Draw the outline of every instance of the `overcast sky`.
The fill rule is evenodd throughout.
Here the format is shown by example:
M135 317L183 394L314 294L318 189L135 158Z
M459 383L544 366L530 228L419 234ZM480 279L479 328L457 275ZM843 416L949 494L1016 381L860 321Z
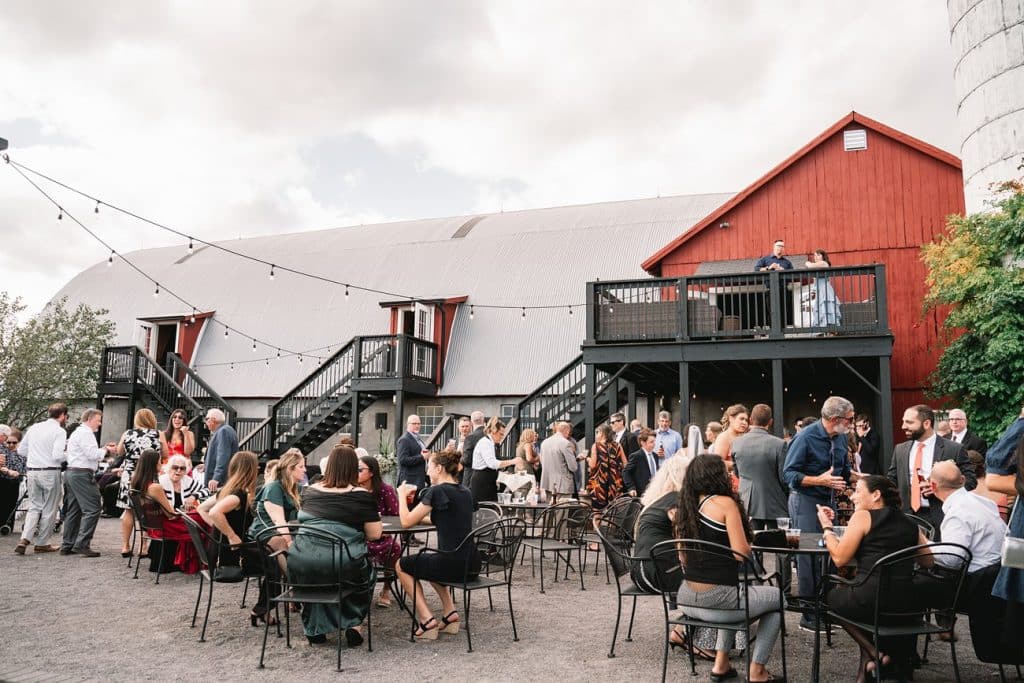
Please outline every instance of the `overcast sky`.
M110 201L198 236L220 239L384 221L689 193L738 191L852 109L953 152L959 152L946 4L932 0L837 1L501 2L102 2L6 1L0 17L0 136L10 140L10 156ZM9 167L0 166L0 232L3 238L4 288L37 309L77 272L107 257L107 252L57 213ZM58 192L59 200L120 251L178 242L162 233Z

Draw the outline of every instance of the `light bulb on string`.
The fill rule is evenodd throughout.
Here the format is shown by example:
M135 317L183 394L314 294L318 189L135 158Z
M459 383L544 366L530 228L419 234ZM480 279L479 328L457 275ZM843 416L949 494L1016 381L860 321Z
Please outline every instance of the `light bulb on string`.
M303 361L303 357L301 353L300 355L299 353L298 358L299 363L302 363Z
M101 203L98 199L95 206L94 211L95 214L99 214L100 210L100 205Z
M474 307L475 306L471 305L470 310L470 318L471 320L474 319Z
M62 220L63 218L63 211L62 207L59 207L59 213L57 218L58 220Z
M266 366L267 364L268 368L270 364L270 360L269 357L265 359Z
M527 308L523 307L522 308L521 318L524 319L526 318L526 309Z
M108 268L113 266L115 252L112 250L108 258L107 264Z
M153 297L156 298L159 296L160 291L160 287L158 283L157 282L155 288L154 292Z
M349 286L347 283L345 286L345 290L344 295L346 300L348 300L349 296Z
M235 367L234 366L234 362L232 362L229 367L229 370L234 371Z
M228 326L225 325L224 332L224 336L226 339L229 335L229 330Z
M275 278L275 266L271 263L269 275L269 278L272 282Z
M257 350L257 346L256 341L257 340L253 339L252 347L252 351L255 353Z
M279 347L277 350L277 356L275 357L280 358L281 356L281 351Z
M188 246L188 254L189 256L193 255L194 251L194 247L193 240L190 236Z
M195 324L196 320L196 310L194 306L192 309L192 313L190 317L190 322Z
M571 307L570 305L568 308L568 313L571 317L574 314L572 305Z

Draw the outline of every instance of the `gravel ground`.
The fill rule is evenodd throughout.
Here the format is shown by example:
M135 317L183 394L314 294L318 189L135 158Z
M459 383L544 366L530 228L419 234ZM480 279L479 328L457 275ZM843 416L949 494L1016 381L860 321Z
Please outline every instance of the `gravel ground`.
M0 642L0 681L24 681L238 681L317 680L335 673L335 647L311 647L304 641L299 623L293 622L293 649L270 633L266 669L257 669L262 629L251 628L245 612L239 606L243 585L217 585L206 642L198 643L199 630L188 627L199 579L178 574L164 575L158 587L144 565L137 582L119 555L119 521L102 518L93 547L104 555L94 559L54 554L15 556L16 534L0 539L0 583L4 597L0 605L4 634ZM489 612L482 592L473 597L474 653L466 653L465 633L413 644L408 641L409 619L395 607L373 611L374 652L362 648L342 651L343 676L414 681L450 680L497 681L527 678L543 680L659 680L661 663L662 609L657 598L639 601L633 642L618 642L616 659L607 658L616 605L615 588L588 571L586 592L571 573L569 582L547 583L544 596L526 564L517 574L513 591L520 641L513 642L504 596L495 595L496 613ZM832 649L822 648L822 681L853 680L857 657L852 641L840 631ZM813 637L796 629L797 615L787 616L787 649L790 681L809 681ZM974 659L966 624L959 625L957 650L965 680L992 680L997 670ZM930 662L916 674L917 681L953 680L949 647L932 646ZM685 656L670 653L669 678L690 680ZM698 662L698 678L706 681L711 664ZM778 645L769 669L781 672Z

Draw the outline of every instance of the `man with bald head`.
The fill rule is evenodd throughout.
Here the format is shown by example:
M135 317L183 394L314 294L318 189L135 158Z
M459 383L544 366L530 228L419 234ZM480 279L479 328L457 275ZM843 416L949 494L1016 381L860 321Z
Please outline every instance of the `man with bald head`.
M957 408L949 411L948 420L951 432L947 438L956 443L962 444L967 451L973 450L984 456L987 451L987 443L968 428L968 420L966 414L962 409Z
M578 466L576 443L571 437L571 425L567 422L557 422L554 433L541 443L541 475L540 488L555 494L563 495L572 494L575 489L575 473Z
M935 497L942 501L943 517L941 524L941 537L943 542L955 543L966 547L973 553L968 572L972 573L1001 562L1001 544L1008 528L1000 516L996 504L988 499L967 491L965 487L965 478L956 463L950 459L933 464L929 480ZM937 561L943 563L941 555Z
M463 467L462 474L462 484L469 487L473 472L472 468L473 456L473 452L476 445L483 437L485 432L485 414L481 411L477 410L472 412L470 416L470 424L471 430L463 442L461 463Z

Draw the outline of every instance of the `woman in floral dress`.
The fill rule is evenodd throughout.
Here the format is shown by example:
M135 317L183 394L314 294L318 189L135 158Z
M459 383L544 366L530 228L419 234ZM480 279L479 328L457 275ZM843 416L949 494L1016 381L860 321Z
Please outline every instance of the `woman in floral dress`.
M122 546L122 557L129 557L131 553L131 540L134 519L129 501L130 482L140 456L145 450L158 450L165 461L168 456L168 446L163 434L157 430L157 421L153 412L146 407L137 411L134 418L134 428L126 431L122 436L117 446L118 455L124 456L117 507L123 510L121 520L123 541Z

